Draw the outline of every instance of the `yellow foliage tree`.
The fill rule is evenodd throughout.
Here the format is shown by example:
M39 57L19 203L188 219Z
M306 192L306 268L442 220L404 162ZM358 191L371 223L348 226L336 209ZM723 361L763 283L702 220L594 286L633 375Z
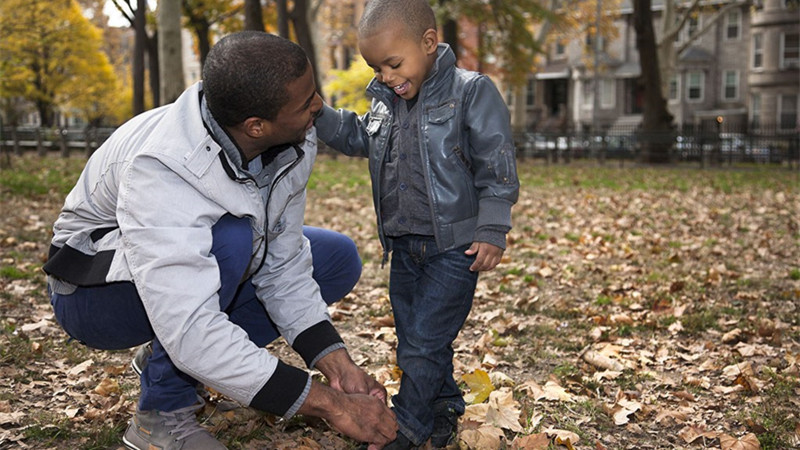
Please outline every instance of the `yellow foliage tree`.
M363 114L367 112L370 106L370 102L366 95L365 90L368 84L374 76L374 72L361 57L357 57L346 70L330 70L330 81L325 87L326 92L332 97L329 100L333 107L347 109L355 112L359 114Z
M76 0L54 2L42 0L3 0L0 4L0 16L6 18L0 22L0 79L10 81L0 84L0 98L5 99L22 98L34 104L44 126L53 126L56 111L79 115L89 122L110 116L115 107L114 96L119 86L107 57L102 51L102 40L100 31L84 17Z

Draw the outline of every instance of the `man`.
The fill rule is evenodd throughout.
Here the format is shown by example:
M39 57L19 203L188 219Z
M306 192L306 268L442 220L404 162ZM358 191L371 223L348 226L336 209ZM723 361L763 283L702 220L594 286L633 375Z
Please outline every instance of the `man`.
M195 412L203 405L194 388L199 381L244 404L289 418L297 413L321 417L347 436L379 446L394 439L397 427L393 413L386 405L386 390L352 362L328 315L325 301L334 301L346 294L360 275L360 263L352 241L337 233L303 226L306 185L317 150L313 122L323 103L316 91L312 69L302 49L289 41L263 32L242 32L223 37L208 55L201 82L187 89L176 102L139 115L120 127L88 162L54 226L50 259L44 267L57 320L71 337L97 349L126 349L152 340L152 355L140 366L142 395L122 441L131 449L215 449L226 448L196 422ZM330 385L314 382L304 370L284 364L263 347L281 334L310 367L321 371Z

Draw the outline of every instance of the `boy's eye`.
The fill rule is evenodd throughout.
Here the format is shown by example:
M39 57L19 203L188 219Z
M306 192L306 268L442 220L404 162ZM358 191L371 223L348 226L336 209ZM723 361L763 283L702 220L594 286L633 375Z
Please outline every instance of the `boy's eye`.
M390 65L391 70L392 69L396 69L399 68L400 64L401 63L396 63L398 64Z

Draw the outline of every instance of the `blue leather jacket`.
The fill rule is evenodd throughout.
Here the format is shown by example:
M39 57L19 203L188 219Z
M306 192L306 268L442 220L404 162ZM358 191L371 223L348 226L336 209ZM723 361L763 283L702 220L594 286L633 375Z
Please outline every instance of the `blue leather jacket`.
M501 95L488 76L455 67L455 55L447 44L439 44L438 56L431 75L423 84L419 96L420 107L415 109L420 115L420 146L437 247L445 251L476 241L476 232L501 233L502 237L511 226L511 208L518 198L519 188L509 114ZM347 155L369 157L374 204L377 215L379 235L386 252L391 251L391 242L386 239L381 222L380 195L382 168L389 147L393 115L393 104L398 98L391 89L373 79L366 91L373 98L370 111L361 118L351 111L335 110L326 104L316 123L318 137L329 146Z

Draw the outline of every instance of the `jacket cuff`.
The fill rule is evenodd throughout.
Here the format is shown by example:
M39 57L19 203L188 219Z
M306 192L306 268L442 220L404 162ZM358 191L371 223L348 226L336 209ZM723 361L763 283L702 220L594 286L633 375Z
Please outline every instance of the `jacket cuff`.
M339 115L337 111L327 104L324 103L320 114L314 121L317 132L317 137L321 140L326 143L334 138L338 134L340 127Z
M324 351L331 352L330 348L336 344L343 344L343 340L330 322L325 319L307 329L298 335L292 346L295 351L302 357L308 367L312 367L323 355Z
M267 412L282 416L295 414L307 394L310 375L305 371L279 361L271 377L254 397L249 406Z
M513 203L507 200L497 197L484 197L479 200L479 208L478 221L476 225L477 228L488 226L499 227L497 226L511 227L511 210Z

